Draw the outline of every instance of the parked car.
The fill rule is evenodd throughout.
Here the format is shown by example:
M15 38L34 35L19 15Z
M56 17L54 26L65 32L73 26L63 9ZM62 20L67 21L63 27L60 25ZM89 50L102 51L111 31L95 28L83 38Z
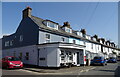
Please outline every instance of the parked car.
M107 65L107 62L105 58L101 56L95 56L93 60L91 60L91 65L104 65L102 66Z
M120 55L118 56L117 57L117 61L120 61Z
M3 58L2 59L2 67L5 68L9 69L10 68L23 68L23 62L19 60L21 59L18 58L13 56L7 56Z
M110 63L117 63L117 59L114 57L110 57L107 62Z

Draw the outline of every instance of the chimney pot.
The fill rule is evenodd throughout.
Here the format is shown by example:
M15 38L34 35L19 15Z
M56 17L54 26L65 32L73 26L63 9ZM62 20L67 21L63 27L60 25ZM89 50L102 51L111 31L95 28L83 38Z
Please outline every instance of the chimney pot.
M63 27L67 27L70 28L70 23L67 21L66 23L65 21Z

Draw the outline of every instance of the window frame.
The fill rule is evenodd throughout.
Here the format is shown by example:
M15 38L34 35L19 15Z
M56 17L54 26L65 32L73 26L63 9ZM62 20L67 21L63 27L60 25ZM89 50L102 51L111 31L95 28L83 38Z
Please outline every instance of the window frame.
M46 42L47 43L51 42L50 41L50 37L51 39L50 34L45 34Z
M22 42L23 40L23 35L20 35L19 41Z
M58 29L58 24L54 23L50 21L45 21L43 22L47 27L51 28L59 30Z

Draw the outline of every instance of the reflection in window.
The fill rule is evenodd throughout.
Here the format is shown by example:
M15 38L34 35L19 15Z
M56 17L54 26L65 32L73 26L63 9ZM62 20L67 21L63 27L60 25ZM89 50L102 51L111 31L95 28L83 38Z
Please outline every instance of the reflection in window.
M26 57L25 55L26 60L29 60L29 52L26 52Z
M9 41L6 41L5 43L5 47L9 46Z
M20 35L20 42L24 41L23 40L23 35Z
M46 34L46 43L49 43L50 41L50 34Z
M48 21L44 21L43 23L48 27L56 29L58 29L58 25L55 23Z

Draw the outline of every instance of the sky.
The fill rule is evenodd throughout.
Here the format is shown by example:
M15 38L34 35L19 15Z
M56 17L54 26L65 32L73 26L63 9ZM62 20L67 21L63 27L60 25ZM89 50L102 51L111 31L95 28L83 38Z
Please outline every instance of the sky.
M32 8L32 15L35 16L45 19L48 19L58 23L61 25L63 25L63 21L64 22L68 21L71 25L72 29L77 30L81 30L81 28L85 28L87 32L87 34L92 36L96 34L101 38L102 37L108 40L114 41L116 44L118 41L118 3L116 2L20 2L3 2L2 5L2 34L11 34L15 32L20 23L22 19L22 10L29 6Z

